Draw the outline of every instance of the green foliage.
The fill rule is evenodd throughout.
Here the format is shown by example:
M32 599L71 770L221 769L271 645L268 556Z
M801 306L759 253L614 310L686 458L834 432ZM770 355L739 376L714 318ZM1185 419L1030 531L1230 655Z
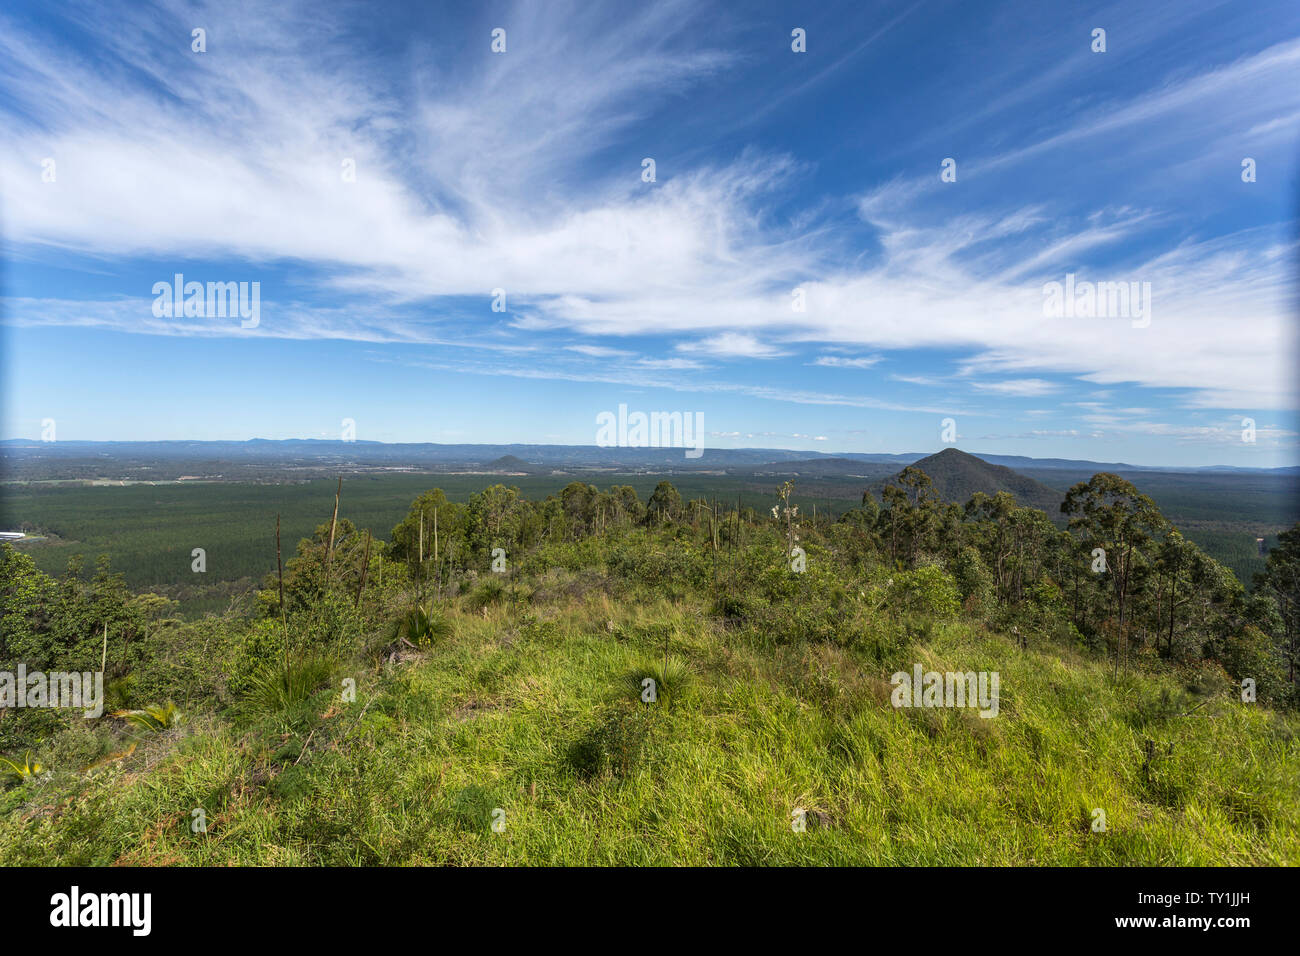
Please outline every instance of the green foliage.
M620 780L631 774L642 758L650 726L643 713L624 705L606 708L597 718L596 722L568 746L562 762L562 768L583 780L589 780L604 774Z
M253 712L259 714L292 714L328 684L336 668L336 662L328 657L310 654L300 658L292 659L287 663L269 663L252 678L248 701Z
M959 613L961 596L957 585L952 576L939 566L927 565L909 571L895 572L888 585L888 601L890 608L899 614L910 616L922 616L943 619L955 617Z
M29 750L21 759L21 762L16 761L0 756L0 778L10 783L26 783L45 771L42 764L34 760Z
M471 593L466 603L468 610L478 610L501 603L505 599L507 592L506 584L498 577L494 575L482 580Z
M678 490L668 480L662 480L657 485L646 506L647 520L659 523L676 520L682 513L682 497Z
M1300 670L1300 521L1295 526L1279 535L1278 547L1269 552L1266 569L1258 580L1263 592L1276 603L1277 624L1272 631L1294 695L1296 691L1297 675Z
M334 478L268 486L257 472L243 474L236 463L223 463L224 482L101 486L34 483L0 487L0 526L35 529L47 538L19 545L45 574L60 575L71 556L81 554L90 568L100 554L109 553L132 589L148 588L180 601L180 612L190 618L223 611L275 569L274 514L281 513L286 544L308 537L330 512L335 488ZM1246 581L1266 565L1255 544L1257 534L1275 548L1277 531L1300 520L1300 501L1293 476L1242 474L1224 475L1150 472L1142 474L1141 487L1189 538ZM437 478L441 489L429 492L427 475L387 474L346 479L341 510L357 527L374 529L377 541L408 517L411 500L426 493L461 508L485 483L480 475L444 475ZM749 488L745 477L675 474L672 483L683 499L700 498L732 502L742 492L746 506L769 510L770 495ZM621 477L627 484L610 488L610 494L628 489L624 504L607 512L607 520L638 521L644 513L642 502L651 495L659 478L648 474ZM822 513L839 515L851 509L862 498L862 480L846 477L819 481ZM541 475L511 478L523 497L538 502L563 488L569 478ZM386 557L382 577L386 586L400 567L407 574L406 535L393 534L395 553ZM207 573L191 572L191 547L204 546L209 556ZM102 464L87 461L87 478L98 476ZM1050 474L1038 471L1036 478L1052 482ZM447 513L440 516L440 531L450 520ZM368 588L378 583L374 567Z
M953 562L952 569L953 577L965 605L972 610L980 610L988 607L992 604L995 594L995 583L976 547L968 545L959 552Z
M643 702L648 691L647 679L654 681L655 704L669 706L687 690L691 679L691 673L687 661L675 654L669 654L657 660L652 659L641 663L626 674L622 682L629 699Z
M399 618L395 626L394 635L395 639L403 639L418 648L427 648L451 635L452 625L444 615L423 605L418 605L409 610Z
M114 711L111 716L125 720L134 727L147 733L152 733L173 728L180 724L182 717L174 702L169 701L165 704L154 704L141 709Z

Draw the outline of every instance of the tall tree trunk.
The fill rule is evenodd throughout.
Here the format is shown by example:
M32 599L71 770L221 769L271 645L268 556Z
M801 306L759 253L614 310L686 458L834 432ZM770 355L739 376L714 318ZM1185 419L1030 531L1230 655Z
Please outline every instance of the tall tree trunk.
M365 552L362 571L355 603L355 605L358 609L365 586L368 573L371 547L371 533L367 529L367 535Z
M327 545L326 564L327 573L331 566L332 558L332 550L334 545L341 490L341 476L339 476L336 492L336 497L331 524L328 546Z
M277 513L276 524L276 545L279 588L279 605L282 622L284 651L283 649L284 664L287 672L288 666L288 641L287 620L284 601L283 574L283 567L281 555L280 528L280 515Z

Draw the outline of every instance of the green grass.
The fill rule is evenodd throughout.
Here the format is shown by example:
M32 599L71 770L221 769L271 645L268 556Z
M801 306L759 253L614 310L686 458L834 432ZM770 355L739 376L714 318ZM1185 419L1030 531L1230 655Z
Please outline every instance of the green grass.
M937 624L902 656L933 670L997 670L1001 676L1001 713L988 721L967 710L895 710L889 700L891 670L861 651L820 643L773 644L710 619L703 599L618 601L592 593L529 607L502 603L449 610L451 632L419 656L370 666L344 665L295 713L259 718L194 717L179 728L142 737L133 753L88 772L47 759L50 775L0 793L0 864L55 864L483 864L1286 865L1300 864L1300 721L1224 696L1194 701L1172 676L1113 676L1109 664L1049 646L1026 651L969 623ZM662 666L666 638L674 684L670 699L642 705L628 675ZM792 832L794 808L818 811L824 824ZM339 680L356 679L356 702L339 701ZM190 830L195 807L206 812L207 833ZM1095 808L1106 811L1106 833L1090 828ZM503 808L506 829L494 833L490 815ZM1147 740L1157 755L1144 770Z

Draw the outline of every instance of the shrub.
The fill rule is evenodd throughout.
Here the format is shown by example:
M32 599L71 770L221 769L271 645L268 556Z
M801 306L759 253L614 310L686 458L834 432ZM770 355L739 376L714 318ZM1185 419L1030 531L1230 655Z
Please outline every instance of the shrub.
M994 595L994 581L978 550L972 546L966 546L957 555L952 563L952 574L961 595L963 602L975 609L986 607L992 603Z
M563 759L564 766L581 778L588 779L603 774L623 778L635 767L641 755L648 732L649 722L634 707L625 704L607 710L598 719L597 723L570 744Z
M899 622L885 621L866 630L852 639L851 646L867 655L869 659L886 670L895 671L902 669L914 658L914 654L908 653L913 643L905 625Z
M894 572L888 586L888 603L895 612L910 615L926 615L938 618L954 618L960 610L960 592L952 576L937 565L927 565L908 571Z
M503 602L506 594L505 584L497 577L488 577L475 587L468 598L466 604L467 608L472 611L478 611L486 607Z
M281 714L293 711L304 703L329 682L334 670L334 661L322 655L312 654L302 658L290 660L287 665L280 663L266 666L251 682L252 687L249 702L255 711L268 714Z
M153 733L178 726L183 718L173 702L169 701L165 704L149 705L142 709L114 711L111 716L125 720L136 728L148 733Z
M680 698L690 682L691 676L688 664L679 656L670 654L658 660L643 662L625 675L623 685L634 701L641 701L645 686L644 682L647 678L654 681L656 703L667 705Z
M1211 656L1222 664L1224 670L1237 682L1247 677L1255 681L1258 699L1268 702L1284 699L1289 690L1286 675L1274 652L1270 638L1257 628L1247 625L1207 644L1207 650Z
M0 774L6 782L15 783L24 783L33 779L44 771L43 765L33 759L29 750L21 759L21 763L0 756Z
M402 639L419 648L427 648L448 637L452 631L451 625L444 615L421 605L417 605L405 613L395 624L394 639Z

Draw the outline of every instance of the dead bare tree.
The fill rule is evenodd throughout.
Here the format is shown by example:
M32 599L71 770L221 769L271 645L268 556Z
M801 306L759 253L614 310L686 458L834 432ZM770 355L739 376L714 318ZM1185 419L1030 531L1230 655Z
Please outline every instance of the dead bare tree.
M371 551L371 532L367 529L365 551L361 575L355 602L355 606L359 608L367 578Z
M288 667L288 646L289 640L287 626L287 619L285 611L283 580L283 566L281 554L280 523L280 516L277 512L276 521L276 544L279 590L279 608L282 621L284 652L284 660L286 671Z

